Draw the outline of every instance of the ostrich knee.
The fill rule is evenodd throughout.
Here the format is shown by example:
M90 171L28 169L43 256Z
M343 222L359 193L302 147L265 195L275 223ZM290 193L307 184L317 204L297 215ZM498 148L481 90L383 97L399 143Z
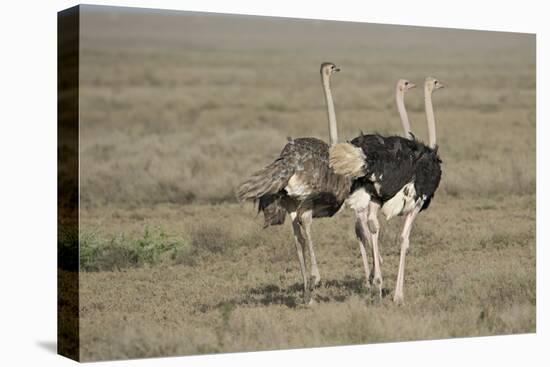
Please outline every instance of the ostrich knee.
M402 252L403 250L406 255L408 253L409 245L409 236L407 236L401 235L401 246Z
M369 230L372 234L376 234L378 231L379 230L378 225L376 221L372 219L368 219L367 224Z

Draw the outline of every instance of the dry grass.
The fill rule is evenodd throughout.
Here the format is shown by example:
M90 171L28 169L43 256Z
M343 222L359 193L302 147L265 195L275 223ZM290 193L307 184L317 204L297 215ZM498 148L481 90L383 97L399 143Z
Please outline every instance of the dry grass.
M89 360L264 349L535 332L535 37L526 35L443 30L271 19L154 15L97 12L90 9L82 17L81 156L81 358ZM380 303L363 286L361 263L350 211L314 222L314 235L323 282L315 294L316 305L307 308L300 305L299 273L289 224L264 230L252 206L236 204L234 190L243 177L277 157L288 135L326 137L327 125L318 71L319 63L330 59L344 70L332 80L341 138L350 139L360 131L397 132L401 131L393 99L393 83L403 76L419 84L428 73L436 76L449 87L434 95L440 151L444 163L442 184L429 211L422 213L413 230L405 283L406 306L396 308L388 295ZM399 252L397 240L401 218L384 225L381 240L385 294L393 293ZM415 89L405 97L414 129L420 137L426 136L422 92Z
M254 219L252 207L233 204L218 206L216 214L222 221L207 219L213 211L210 205L180 207L169 204L139 211L144 220L133 224L134 210L101 208L89 211L84 227L102 230L95 235L106 240L122 232L141 238L145 221L156 227L154 239L167 227L176 235L187 233L195 251L181 255L179 262L168 255L151 264L111 271L81 273L81 344L83 359L103 359L344 344L533 332L535 327L535 263L533 197L524 196L511 199L505 204L495 199L449 199L444 204L437 200L416 224L407 265L406 291L407 303L403 308L394 306L389 295L380 302L362 286L364 281L358 247L352 235L353 214L347 211L332 219L323 219L316 222L314 234L323 281L315 293L316 304L309 308L302 306L301 285L288 223L282 227L261 230L261 218ZM385 225L381 241L384 260L385 294L391 294L396 276L399 253L397 242L400 224L396 221ZM510 222L522 217L512 228ZM224 237L223 247L215 246ZM491 224L483 224L489 216Z

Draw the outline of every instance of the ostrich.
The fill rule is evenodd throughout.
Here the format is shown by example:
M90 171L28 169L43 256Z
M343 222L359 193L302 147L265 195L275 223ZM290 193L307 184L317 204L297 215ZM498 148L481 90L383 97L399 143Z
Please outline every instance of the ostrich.
M360 250L365 271L366 287L370 288L371 282L374 278L380 283L379 289L381 292L381 285L382 281L381 272L377 271L376 278L374 272L374 270L378 268L382 262L382 258L378 252L379 250L377 244L374 244L373 237L370 231L364 227L364 223L368 223L367 219L368 215L367 210L360 207L356 207L354 199L357 197L351 195L351 199L348 201L350 206L356 210L356 221L355 228L357 237L359 241ZM407 113L404 102L405 93L410 89L415 88L415 84L405 79L399 79L396 84L395 93L396 104L400 117L404 132L404 136L409 139L413 138ZM373 250L373 272L370 272L368 262L366 250L366 244L367 240ZM374 259L377 258L378 262Z
M333 216L340 208L349 194L351 180L335 174L329 166L329 145L323 141L312 137L290 139L276 160L254 174L239 186L237 193L239 200L252 200L258 203L258 210L263 212L265 221L264 226L284 224L286 213L290 215L297 253L304 285L304 303L311 303L311 292L309 284L316 285L321 281L311 236L311 224L313 218ZM322 83L326 102L329 125L329 137L331 145L337 143L337 124L330 86L330 76L339 70L334 63L322 63L320 70ZM312 280L308 280L304 251L307 242L311 263L311 274Z
M380 267L378 244L379 223L376 215L380 209L388 220L397 215L406 215L401 236L401 248L398 275L393 299L395 303L404 303L403 289L406 252L409 246L409 238L413 223L419 212L428 208L440 181L441 175L441 164L436 143L435 122L432 101L432 93L443 86L436 78L427 77L424 84L425 104L429 137L428 146L414 138L408 139L396 136L383 137L379 135L362 135L355 138L349 143L337 144L330 148L330 165L335 172L353 180L351 194L348 200L352 208L356 211L358 234L364 235L369 231L372 242L374 265L374 282L377 284L380 296L382 295L382 279Z

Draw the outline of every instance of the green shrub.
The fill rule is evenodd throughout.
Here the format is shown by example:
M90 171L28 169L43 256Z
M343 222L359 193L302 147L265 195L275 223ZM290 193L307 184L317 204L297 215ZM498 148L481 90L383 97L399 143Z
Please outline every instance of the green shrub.
M163 230L151 230L147 227L141 236L117 235L103 238L96 233L86 232L80 236L80 270L85 271L96 271L113 270L146 265L154 265L163 262L169 261L191 265L193 261L189 261L183 257L192 256L192 251L189 251L190 241L184 238L167 235Z

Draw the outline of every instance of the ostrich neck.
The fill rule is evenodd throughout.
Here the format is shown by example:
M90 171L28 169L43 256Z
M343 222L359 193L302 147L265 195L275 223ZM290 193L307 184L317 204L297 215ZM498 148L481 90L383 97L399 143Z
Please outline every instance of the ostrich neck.
M406 111L404 101L404 92L397 88L396 93L396 101L398 110L401 120L402 125L404 130L405 137L410 139L411 137L411 130L407 112Z
M428 141L431 148L435 148L436 144L436 136L435 119L432 101L432 93L425 87L425 108L426 114L429 139Z
M337 133L337 124L333 100L330 88L329 76L322 74L322 80L323 86L327 107L328 118L329 122L329 137L330 145L337 144L338 140Z

